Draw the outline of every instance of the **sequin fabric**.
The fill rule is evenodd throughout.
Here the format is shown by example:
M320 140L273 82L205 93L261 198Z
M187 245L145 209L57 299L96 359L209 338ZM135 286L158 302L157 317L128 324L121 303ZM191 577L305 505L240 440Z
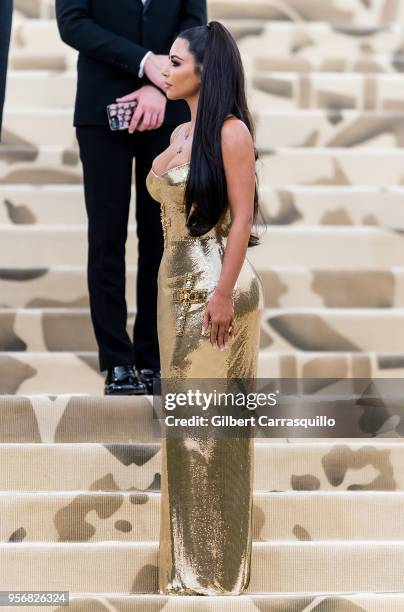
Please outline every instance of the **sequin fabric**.
M168 595L235 595L244 591L249 585L251 566L253 478L253 456L254 446L252 438L198 438L191 435L185 439L163 437L161 441L162 466L160 543L159 548L159 593ZM229 208L213 229L201 237L191 237L187 229L183 197L189 166L188 162L172 168L159 176L152 169L145 180L152 197L160 204L165 246L158 274L158 332L162 377L183 381L189 378L255 378L257 373L260 321L263 305L263 291L261 281L246 256L233 292L234 334L226 350L221 351L210 344L209 333L202 335L202 324L205 307L213 293L219 278L231 220Z

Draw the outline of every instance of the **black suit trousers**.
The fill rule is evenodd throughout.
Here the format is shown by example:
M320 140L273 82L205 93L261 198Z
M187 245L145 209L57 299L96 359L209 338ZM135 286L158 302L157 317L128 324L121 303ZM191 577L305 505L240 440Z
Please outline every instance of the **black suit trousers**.
M0 139L1 137L2 119L5 94L8 56L12 18L13 3L12 0L0 0Z
M127 130L113 131L103 126L77 126L76 131L83 168L85 200L88 219L88 246L87 277L92 321L99 350L99 365L101 371L117 365L135 364L137 368L160 367L157 331L157 276L164 245L160 216L160 206L148 193L145 182L154 158L169 145L170 136L175 126L163 125L159 129L129 134ZM138 244L137 278L136 285L137 295L136 314L132 340L127 333L127 307L125 295L126 276L125 261L125 246L128 228L134 157L135 161L136 217Z

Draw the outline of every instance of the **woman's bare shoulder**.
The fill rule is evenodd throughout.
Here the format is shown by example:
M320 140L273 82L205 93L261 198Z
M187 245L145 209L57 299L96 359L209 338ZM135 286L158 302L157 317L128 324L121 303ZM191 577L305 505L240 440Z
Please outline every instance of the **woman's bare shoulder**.
M224 121L221 130L222 149L231 149L240 147L242 149L246 147L250 148L254 148L253 138L246 124L242 120L237 118L238 117L231 116Z

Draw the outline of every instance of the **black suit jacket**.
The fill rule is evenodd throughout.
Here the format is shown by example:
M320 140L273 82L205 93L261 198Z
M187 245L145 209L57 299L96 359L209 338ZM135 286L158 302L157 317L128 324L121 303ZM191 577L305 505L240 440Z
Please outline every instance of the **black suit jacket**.
M0 0L0 139L1 137L1 132L3 109L5 96L7 65L12 18L12 0Z
M106 105L115 102L116 98L129 93L150 82L146 77L138 78L140 63L146 52L150 50L158 54L167 54L178 33L186 28L206 24L207 20L206 0L147 0L144 6L141 0L56 0L56 14L59 31L63 41L79 51L78 64L78 77L74 121L74 125L107 125ZM189 120L189 109L184 100L173 101L167 100L164 124L176 124Z

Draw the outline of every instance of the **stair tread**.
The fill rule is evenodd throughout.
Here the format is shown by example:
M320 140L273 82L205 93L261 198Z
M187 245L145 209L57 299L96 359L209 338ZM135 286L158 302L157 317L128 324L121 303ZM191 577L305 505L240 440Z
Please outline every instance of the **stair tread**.
M150 491L160 491L159 475L161 464L160 444L147 442L147 427L133 426L132 440L140 440L144 438L145 442L118 443L112 442L71 442L72 436L67 422L65 442L4 443L0 444L0 491L59 491L62 485L65 491L91 490L114 491L126 490L136 494L146 494ZM254 439L254 491L336 491L357 490L404 491L404 444L387 438L371 439L318 440L314 442L303 439L285 438L264 442ZM46 472L39 470L43 465L47 466ZM76 430L77 421L70 419ZM98 424L99 432L103 424Z
M402 565L404 561L404 542L355 542L330 543L305 542L289 543L252 542L251 580L246 592L260 593L275 592L297 593L308 592L320 593L385 592L402 592ZM43 584L48 589L97 592L101 590L123 592L157 593L156 571L157 565L158 542L136 544L124 542L104 543L28 543L0 543L0 588L32 590Z
M74 606L90 606L93 602L97 607L101 605L118 607L126 612L155 612L157 606L161 607L167 605L167 609L183 610L187 612L205 612L209 610L236 612L255 612L264 606L265 612L278 612L283 609L292 612L300 612L310 605L327 606L331 610L334 606L336 610L344 605L348 607L357 606L362 612L378 612L382 609L391 612L402 612L404 604L404 593L367 593L363 594L353 593L348 594L340 593L312 593L308 592L292 594L286 593L278 593L242 594L235 596L220 596L210 597L190 596L185 597L169 595L156 595L100 592L96 593L78 593L70 592L69 597L72 609L79 609ZM62 610L59 606L57 608L40 606L35 609L41 612L48 612L54 610Z
M0 542L85 542L89 544L102 541L158 542L159 536L161 494L156 491L139 492L123 491L0 491L0 510L2 517L0 528ZM333 544L346 540L362 542L373 541L404 541L404 529L402 518L404 507L404 491L253 491L252 538L254 542L287 542L312 541Z

